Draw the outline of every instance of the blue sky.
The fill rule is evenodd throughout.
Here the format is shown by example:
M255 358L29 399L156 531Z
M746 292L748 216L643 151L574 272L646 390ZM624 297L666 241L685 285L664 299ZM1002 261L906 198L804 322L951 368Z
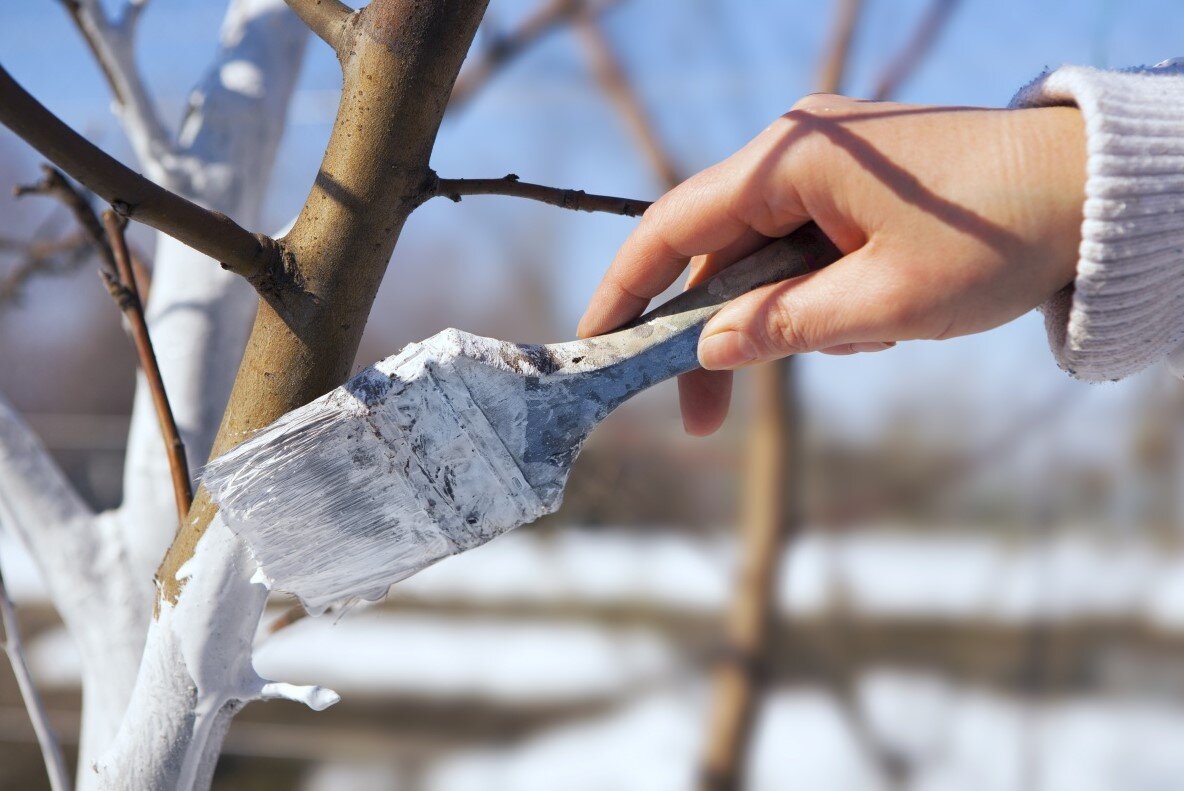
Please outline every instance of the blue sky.
M819 52L831 21L832 3L777 0L629 0L607 17L607 27L681 166L689 173L728 155L811 88ZM934 431L965 431L972 441L985 441L1019 412L1066 388L1081 388L1072 411L1048 430L1063 447L1112 454L1143 393L1160 385L1161 373L1116 386L1088 387L1069 381L1052 363L1037 315L994 332L953 342L908 344L884 354L843 359L810 357L803 366L807 399L818 421L854 434L878 430L904 412L921 412ZM448 176L497 176L513 171L530 180L650 199L660 192L617 119L596 92L573 37L556 34L496 78L471 105L445 122L432 165ZM1112 66L1151 63L1184 53L1184 4L1176 0L989 0L963 0L933 53L898 98L912 102L1004 105L1018 88L1045 68L1068 62ZM437 201L416 213L407 227L373 321L394 350L414 337L400 337L400 299L432 284L433 250L464 259L468 293L439 315L440 325L483 331L467 322L466 301L504 290L507 257L530 246L552 266L553 309L563 327L572 328L587 296L633 221L574 213L502 199L469 199L460 205ZM127 145L109 113L106 88L62 9L54 2L6 3L0 28L0 61L43 102L116 155L128 157ZM213 49L223 7L208 0L155 0L144 17L139 54L168 119L172 123ZM288 218L304 199L329 130L339 77L328 48L314 40L310 44L266 215L273 228ZM846 91L868 93L883 65L911 33L928 0L867 0ZM492 0L490 18L508 28L535 4L521 0Z

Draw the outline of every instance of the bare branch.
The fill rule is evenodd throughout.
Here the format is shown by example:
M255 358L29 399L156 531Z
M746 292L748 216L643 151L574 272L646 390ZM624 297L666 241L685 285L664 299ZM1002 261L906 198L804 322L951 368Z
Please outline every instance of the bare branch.
M51 166L42 164L41 168L43 173L43 179L39 182L27 185L19 185L14 188L14 196L40 195L53 198L61 202L71 213L92 245L96 248L107 270L113 273L117 270L114 257L98 218L85 196L73 186L61 172Z
M887 65L876 84L872 97L875 101L883 101L897 94L901 85L911 77L932 48L955 8L958 0L933 0L913 35L903 49Z
M621 1L619 0L602 0L595 2L588 0L546 0L514 30L508 33L497 35L479 58L467 66L454 85L449 102L449 112L454 110L465 103L499 71L521 55L536 43L573 20L581 13L600 15Z
M126 220L112 210L105 211L101 223L84 195L72 185L62 173L51 166L43 165L44 178L40 183L15 188L16 195L38 194L56 198L69 208L103 262L100 273L108 291L127 319L137 356L150 390L169 462L178 515L178 524L186 518L192 494L185 451L167 396L146 323L133 260L128 248L124 231Z
M577 22L577 30L601 88L620 113L646 159L665 189L670 189L682 180L678 169L656 132L648 114L595 15L585 12L580 15Z
M103 213L103 221L109 247L113 253L116 267L115 276L104 276L109 290L128 320L138 360L149 386L169 461L179 525L187 518L189 506L193 497L185 449L176 424L153 348L124 232L125 223L112 209Z
M28 714L41 749L51 788L55 791L68 791L72 786L57 736L50 723L42 700L34 684L26 662L18 625L12 602L5 586L2 571L0 571L0 644L8 657Z
M288 5L310 29L313 33L324 41L340 55L341 50L346 33L346 26L354 11L339 0L284 0Z
M727 652L714 671L711 708L697 791L731 791L744 787L743 776L764 680L762 670L768 656L775 604L774 594L784 545L800 527L800 470L795 467L801 459L802 435L800 405L792 357L754 369L756 401L750 422L746 464L742 546L737 583L727 614ZM836 27L820 71L819 90L836 93L842 81L861 8L861 0L838 0Z
M862 10L863 0L839 0L837 18L829 45L824 54L817 82L817 91L824 93L836 93L841 91L844 75L849 58L850 50L854 39L856 24Z
M4 69L0 67L0 121L63 170L111 205L123 216L138 220L221 262L223 266L244 277L261 290L284 271L281 246L269 237L250 233L225 215L205 209L137 174L92 144L56 117L20 86Z
M0 304L18 301L23 289L31 280L40 275L64 275L77 269L92 254L92 247L87 236L79 232L60 239L19 243L12 240L0 240L0 250L23 252L23 260L9 271L7 275L0 279Z
M651 203L647 201L587 193L582 190L556 188L520 181L516 174L509 174L501 178L489 179L436 179L434 191L427 197L444 196L458 203L466 195L499 195L523 198L542 202L565 209L593 212L603 212L632 217L641 215Z
M170 137L163 125L135 60L134 40L137 24L148 0L127 0L117 22L108 17L99 0L59 0L70 15L86 42L110 87L117 106L117 112L142 166L150 170L154 177L167 182L168 175L163 165L164 155L171 151Z

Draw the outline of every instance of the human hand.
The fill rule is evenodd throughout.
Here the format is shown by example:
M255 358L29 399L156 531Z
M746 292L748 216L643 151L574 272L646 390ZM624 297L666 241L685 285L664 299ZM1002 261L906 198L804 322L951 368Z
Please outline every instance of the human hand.
M581 337L607 332L640 314L691 262L690 286L813 219L845 255L837 263L811 274L763 287L728 303L705 327L698 346L703 369L679 378L684 426L694 435L714 432L728 413L732 368L814 350L837 354L882 350L901 340L950 338L994 328L1031 310L1073 280L1081 231L1085 177L1084 127L1079 111L1069 107L1010 110L930 107L866 102L822 94L806 97L734 155L687 180L654 203L619 250L580 322Z

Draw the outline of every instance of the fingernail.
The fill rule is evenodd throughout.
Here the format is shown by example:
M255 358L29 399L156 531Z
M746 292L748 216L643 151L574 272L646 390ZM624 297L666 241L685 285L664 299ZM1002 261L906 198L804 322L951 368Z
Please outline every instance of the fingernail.
M698 345L698 355L701 366L709 370L722 370L735 368L751 362L757 359L757 352L751 342L743 333L732 330L726 330L701 339Z
M894 346L894 342L857 342L849 344L853 352L864 353L876 352L885 350Z

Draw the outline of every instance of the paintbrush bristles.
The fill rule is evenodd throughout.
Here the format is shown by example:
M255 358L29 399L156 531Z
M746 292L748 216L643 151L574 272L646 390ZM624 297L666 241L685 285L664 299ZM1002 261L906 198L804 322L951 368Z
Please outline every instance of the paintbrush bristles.
M360 373L343 386L304 407L290 413L206 467L203 481L234 531L244 539L273 589L294 593L311 612L353 598L377 599L394 583L447 556L481 544L558 506L558 499L545 503L534 493L502 437L525 418L521 373L510 371L499 353L502 343L448 330ZM497 372L506 375L497 385L496 429L464 380L481 382ZM463 377L460 368L479 365L480 376Z

